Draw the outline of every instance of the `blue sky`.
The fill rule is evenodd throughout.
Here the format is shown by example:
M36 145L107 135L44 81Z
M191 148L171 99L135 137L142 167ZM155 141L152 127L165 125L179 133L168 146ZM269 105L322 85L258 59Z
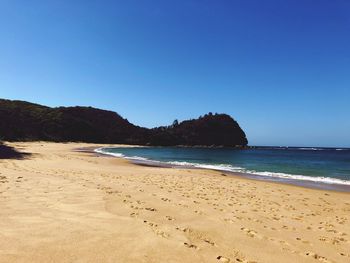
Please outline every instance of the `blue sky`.
M235 118L246 132L251 145L345 146L350 146L350 1L344 0L274 0L239 0L200 0L166 1L162 0L100 1L0 0L0 97L25 100L51 106L89 105L116 111L135 124L148 127L170 124L175 119L183 120L197 117L208 112L228 113Z

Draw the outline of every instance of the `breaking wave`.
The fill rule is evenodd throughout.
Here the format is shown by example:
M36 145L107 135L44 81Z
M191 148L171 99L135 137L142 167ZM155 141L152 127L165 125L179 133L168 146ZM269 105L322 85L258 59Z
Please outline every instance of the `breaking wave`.
M275 178L291 180L308 181L320 183L335 184L342 185L346 185L350 186L350 181L336 178L324 177L317 177L302 175L291 174L274 172L265 171L263 172L245 169L245 168L233 166L228 164L207 164L181 161L159 161L153 160L138 156L126 156L120 153L115 153L107 151L103 148L95 149L95 152L102 154L110 155L116 157L137 161L142 161L145 163L156 165L163 164L172 166L176 167L193 168L197 168L214 170L226 172L241 173L271 178L271 179Z

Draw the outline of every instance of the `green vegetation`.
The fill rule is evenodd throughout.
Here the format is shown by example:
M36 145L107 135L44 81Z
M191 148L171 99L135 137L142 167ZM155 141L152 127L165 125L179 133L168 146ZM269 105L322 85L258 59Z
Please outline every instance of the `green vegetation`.
M88 107L64 107L52 108L40 105L22 101L13 101L0 99L0 138L9 141L34 141L39 140L63 142L74 141L101 143L123 143L132 144L168 146L181 145L193 146L197 145L208 146L242 146L247 145L247 140L245 134L236 121L226 114L214 114L210 113L198 119L179 122L176 119L171 126L149 129L136 126L130 123L119 115L114 112Z

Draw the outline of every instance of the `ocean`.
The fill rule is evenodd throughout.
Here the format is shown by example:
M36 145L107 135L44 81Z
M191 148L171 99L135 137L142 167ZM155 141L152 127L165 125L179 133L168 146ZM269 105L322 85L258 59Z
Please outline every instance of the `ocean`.
M176 147L129 147L127 148L101 148L96 150L97 152L125 158L137 163L147 165L193 168L199 168L212 169L227 172L238 173L244 176L261 180L278 181L300 185L328 189L338 189L350 191L350 148L344 148L278 147L259 147L247 149L217 148L198 148Z

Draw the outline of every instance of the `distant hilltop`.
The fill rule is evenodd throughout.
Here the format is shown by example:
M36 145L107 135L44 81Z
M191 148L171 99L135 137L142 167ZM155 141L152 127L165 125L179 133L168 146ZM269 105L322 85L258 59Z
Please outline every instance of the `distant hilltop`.
M8 141L35 141L39 140L61 142L89 142L93 143L130 144L157 146L216 146L233 147L246 146L248 142L244 132L233 118L226 114L207 114L197 119L187 120L179 123L176 119L171 126L166 126L150 129L137 126L131 123L115 112L88 107L61 107L53 108L23 101L16 101L0 99L0 139Z

